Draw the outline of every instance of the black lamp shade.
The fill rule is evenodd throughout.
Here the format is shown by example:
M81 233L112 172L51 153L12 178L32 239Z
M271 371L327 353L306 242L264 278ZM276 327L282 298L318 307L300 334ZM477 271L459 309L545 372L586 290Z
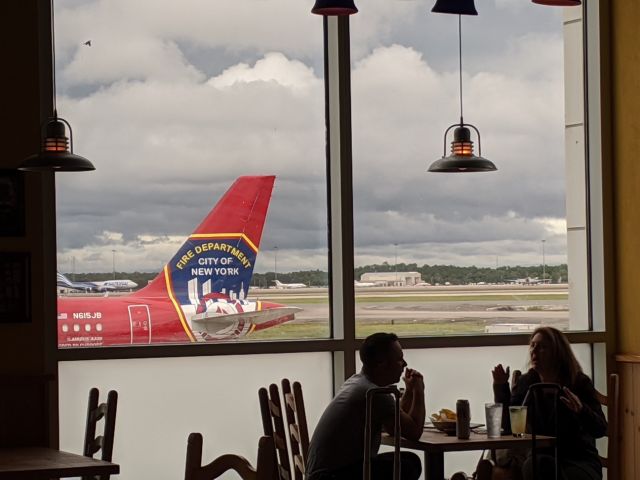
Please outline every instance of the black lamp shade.
M496 166L488 159L473 154L473 143L471 140L470 130L465 126L467 124L463 124L456 127L454 131L454 139L451 143L451 154L443 157L433 162L428 170L429 172L440 173L488 172L497 170ZM447 132L453 127L449 127L445 133L445 141Z
M428 170L429 172L438 173L461 173L484 172L496 171L497 169L494 163L484 157L451 155L437 160L432 163Z
M474 4L474 0L437 0L431 11L435 13L441 13L463 15L479 15Z
M311 12L315 14L328 16L347 15L351 15L359 12L353 0L316 0L314 7L312 8Z
M46 123L46 132L42 142L41 151L37 154L31 155L24 160L18 168L25 171L50 171L59 172L90 171L95 169L92 163L84 157L73 154L72 150L69 146L69 139L66 135L66 120L54 117Z
M561 6L565 7L572 6L577 6L581 5L581 0L532 0L532 2L537 4L551 6Z
M29 171L43 171L66 172L89 171L95 170L95 168L89 160L81 156L68 152L55 153L49 152L41 152L41 153L29 156L22 163L18 170Z

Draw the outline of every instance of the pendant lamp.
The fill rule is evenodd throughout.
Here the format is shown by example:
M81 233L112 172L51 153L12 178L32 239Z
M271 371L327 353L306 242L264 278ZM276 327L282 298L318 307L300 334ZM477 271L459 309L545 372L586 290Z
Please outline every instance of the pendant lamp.
M474 4L474 0L437 0L431 11L435 13L440 13L464 15L479 15Z
M532 0L533 3L550 6L562 6L564 7L577 6L581 5L581 0Z
M311 11L312 13L320 15L331 16L336 16L351 15L359 12L353 0L316 0L315 4Z
M54 112L54 116L48 119L43 126L44 133L40 152L25 158L18 169L26 171L55 171L59 172L68 171L90 171L96 169L90 161L83 157L73 153L73 139L71 127L67 121L58 117ZM69 128L71 142L66 135L66 127Z
M458 29L459 33L459 74L460 108L460 122L451 126L445 131L444 138L444 150L442 158L435 161L431 164L428 170L429 172L444 173L469 172L485 172L497 170L496 166L489 160L481 156L480 134L477 128L470 124L465 123L463 119L462 84L462 54L461 31L461 16L459 15ZM479 156L475 156L473 152L473 142L471 139L471 132L468 127L473 128L478 139ZM446 157L446 147L447 135L454 126L453 140L451 143L451 154Z
M53 6L50 2L51 34L52 83L53 93L53 116L43 123L41 132L42 138L41 149L39 153L30 156L23 160L18 169L26 171L52 171L57 172L90 171L95 169L92 163L85 158L73 153L73 136L70 124L65 119L57 117L56 98L55 55L55 46ZM66 137L66 127L68 127L70 137Z

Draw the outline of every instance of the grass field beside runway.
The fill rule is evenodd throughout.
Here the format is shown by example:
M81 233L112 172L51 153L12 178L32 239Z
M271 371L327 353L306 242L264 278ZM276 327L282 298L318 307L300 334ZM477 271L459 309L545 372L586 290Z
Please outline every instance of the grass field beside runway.
M433 336L475 334L485 333L485 322L481 320L475 320L431 324L427 323L397 323L383 322L377 323L369 322L356 325L356 336L365 337L373 333L381 331L392 332L400 336ZM317 338L329 338L329 325L325 323L311 323L297 324L293 322L282 324L275 328L266 329L258 332L254 332L244 339L249 341L262 340L302 339Z

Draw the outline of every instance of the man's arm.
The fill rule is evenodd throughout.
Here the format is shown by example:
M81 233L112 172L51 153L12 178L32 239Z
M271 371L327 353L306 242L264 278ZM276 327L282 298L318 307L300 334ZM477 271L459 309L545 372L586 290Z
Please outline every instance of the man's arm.
M400 421L401 431L401 435L405 438L412 440L416 440L420 438L423 432L426 413L424 392L425 388L422 374L412 369L407 369L404 378L406 389L401 401ZM384 425L386 432L393 433L394 429L394 419L392 418Z
M407 412L411 409L411 407L413 400L413 393L406 389L405 390L400 400L400 407L402 411Z

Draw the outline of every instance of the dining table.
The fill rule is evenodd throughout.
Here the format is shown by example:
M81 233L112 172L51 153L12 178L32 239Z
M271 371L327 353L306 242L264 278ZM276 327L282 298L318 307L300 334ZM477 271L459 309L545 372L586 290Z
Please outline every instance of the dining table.
M511 434L493 438L488 437L485 432L472 431L468 439L458 439L455 435L451 436L435 429L425 428L422 435L418 440L400 439L400 447L424 452L424 467L426 480L444 480L444 456L445 452L476 451L517 448L531 448L532 442L532 437L529 433L521 437L516 437ZM535 442L537 448L555 447L555 437L536 435ZM382 445L395 446L395 438L387 434L382 434Z
M35 447L21 447L19 448L0 448L0 480L44 480L54 478L61 478L118 474L120 469L119 465L114 463L100 460L51 448Z

